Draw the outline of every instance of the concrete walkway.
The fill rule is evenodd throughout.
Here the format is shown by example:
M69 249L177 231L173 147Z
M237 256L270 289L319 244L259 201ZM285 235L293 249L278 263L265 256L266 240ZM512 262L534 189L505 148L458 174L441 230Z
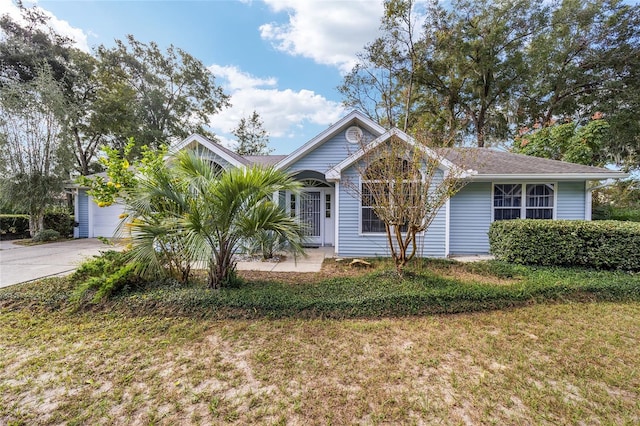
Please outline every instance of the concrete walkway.
M0 241L0 287L4 287L48 277L68 274L75 270L83 261L106 250L117 248L113 246L105 245L102 241L95 239L77 239L72 240L29 246L19 245L12 241ZM307 249L307 256L301 256L296 259L288 257L282 262L263 262L259 261L243 262L238 262L237 266L238 270L270 271L275 272L320 272L325 257L332 257L334 253L333 246L315 249Z
M115 247L106 245L102 241L95 239L77 239L31 246L18 245L13 241L0 241L0 287L5 287L11 285L30 281L51 276L64 275L69 273L76 269L78 265L88 258Z
M491 260L495 259L494 255L484 254L485 255L479 254L481 255L454 255L449 257L450 260L453 260L465 263L472 262Z
M306 250L306 256L300 256L296 259L289 255L283 262L263 262L259 261L237 262L237 270L258 271L281 272L320 272L324 258L329 258L334 256L334 247L321 247Z

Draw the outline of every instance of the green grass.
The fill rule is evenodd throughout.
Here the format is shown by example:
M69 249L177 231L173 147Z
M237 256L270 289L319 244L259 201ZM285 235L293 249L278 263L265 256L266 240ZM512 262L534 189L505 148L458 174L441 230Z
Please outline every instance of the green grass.
M597 301L640 301L640 274L579 269L531 267L515 266L495 261L464 265L445 261L426 261L407 271L402 280L391 269L383 266L365 274L321 279L290 283L266 279L247 281L239 287L214 291L196 283L186 286L158 284L143 291L128 291L115 296L108 302L90 307L94 309L117 310L125 312L190 316L221 319L234 318L283 318L287 317L310 318L377 318L383 316L398 316L483 311L545 302L590 300ZM0 305L20 307L38 305L51 309L61 309L73 306L70 300L73 284L61 279L42 283L0 290Z
M640 331L640 303L585 303L539 304L523 308L468 314L424 316L404 318L333 320L306 320L300 319L220 320L152 315L123 315L117 312L83 312L0 309L0 424L26 425L83 424L109 425L192 424L638 424L640 417L640 347L636 342Z
M197 283L182 287L159 282L144 291L128 290L103 303L77 306L70 300L76 283L60 277L0 290L0 424L22 425L85 424L109 425L190 424L639 424L640 420L640 315L640 275L589 270L514 266L496 261L464 265L445 261L427 261L408 271L400 280L384 261L375 260L376 269L361 274L328 262L335 269L323 274L252 275L241 287L214 292Z

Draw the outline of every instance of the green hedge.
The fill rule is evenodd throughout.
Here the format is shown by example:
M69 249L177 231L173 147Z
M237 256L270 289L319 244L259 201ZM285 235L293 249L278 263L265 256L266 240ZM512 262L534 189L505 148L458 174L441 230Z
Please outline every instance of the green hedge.
M14 239L29 238L29 215L14 214L16 215L0 215L0 239ZM51 212L45 214L44 221L44 229L50 229L58 232L63 237L71 236L73 233L73 216L67 213Z
M29 238L29 215L6 215L0 215L0 239L14 239Z
M608 205L601 205L597 206L594 206L592 212L592 220L610 220L625 221L640 222L640 208L620 208Z
M50 212L45 214L44 221L44 229L48 229L56 231L60 234L61 237L67 237L73 235L73 230L74 216L67 213L54 212Z
M521 264L571 266L580 266L601 269L617 269L635 271L640 270L640 223L612 221L575 221L553 220L510 220L492 222L489 231L490 250L498 259Z

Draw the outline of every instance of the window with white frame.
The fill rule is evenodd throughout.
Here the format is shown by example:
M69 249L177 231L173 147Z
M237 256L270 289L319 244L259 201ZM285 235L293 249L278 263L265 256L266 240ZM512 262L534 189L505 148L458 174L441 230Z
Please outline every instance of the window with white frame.
M204 160L209 166L214 173L217 174L221 173L224 169L219 163L214 160L209 158L205 158Z
M522 195L522 184L496 184L494 187L494 220L498 220L517 219L521 217Z
M370 188L374 186L378 187L382 189L381 185L387 185L383 183L368 183L361 186L361 228L363 233L382 233L386 232L385 224L374 211L375 200Z
M553 219L554 197L554 184L526 184L526 213L525 217L528 219Z
M493 216L494 220L504 220L524 218L531 219L552 219L554 215L555 184L545 183L543 184L495 184L493 196Z
M296 217L297 204L296 199L296 194L292 193L290 193L289 208L290 216L292 217Z
M376 213L374 208L376 197L388 198L389 202L384 206L399 216L398 220L401 232L407 232L409 218L419 213L414 206L419 206L422 198L422 176L418 171L411 170L408 160L397 158L397 171L396 176L400 177L397 182L391 181L380 181L374 180L384 174L388 165L382 161L374 163L367 168L365 175L365 179L361 184L361 233L386 233L385 223Z

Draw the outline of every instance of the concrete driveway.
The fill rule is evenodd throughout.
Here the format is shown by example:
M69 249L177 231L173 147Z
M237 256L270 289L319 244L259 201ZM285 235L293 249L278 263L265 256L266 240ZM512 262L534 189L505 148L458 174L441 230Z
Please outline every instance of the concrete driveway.
M15 284L51 276L62 275L72 272L84 260L105 250L113 249L113 246L105 245L102 241L95 239L78 239L31 246L24 246L15 244L11 241L0 241L0 288Z

